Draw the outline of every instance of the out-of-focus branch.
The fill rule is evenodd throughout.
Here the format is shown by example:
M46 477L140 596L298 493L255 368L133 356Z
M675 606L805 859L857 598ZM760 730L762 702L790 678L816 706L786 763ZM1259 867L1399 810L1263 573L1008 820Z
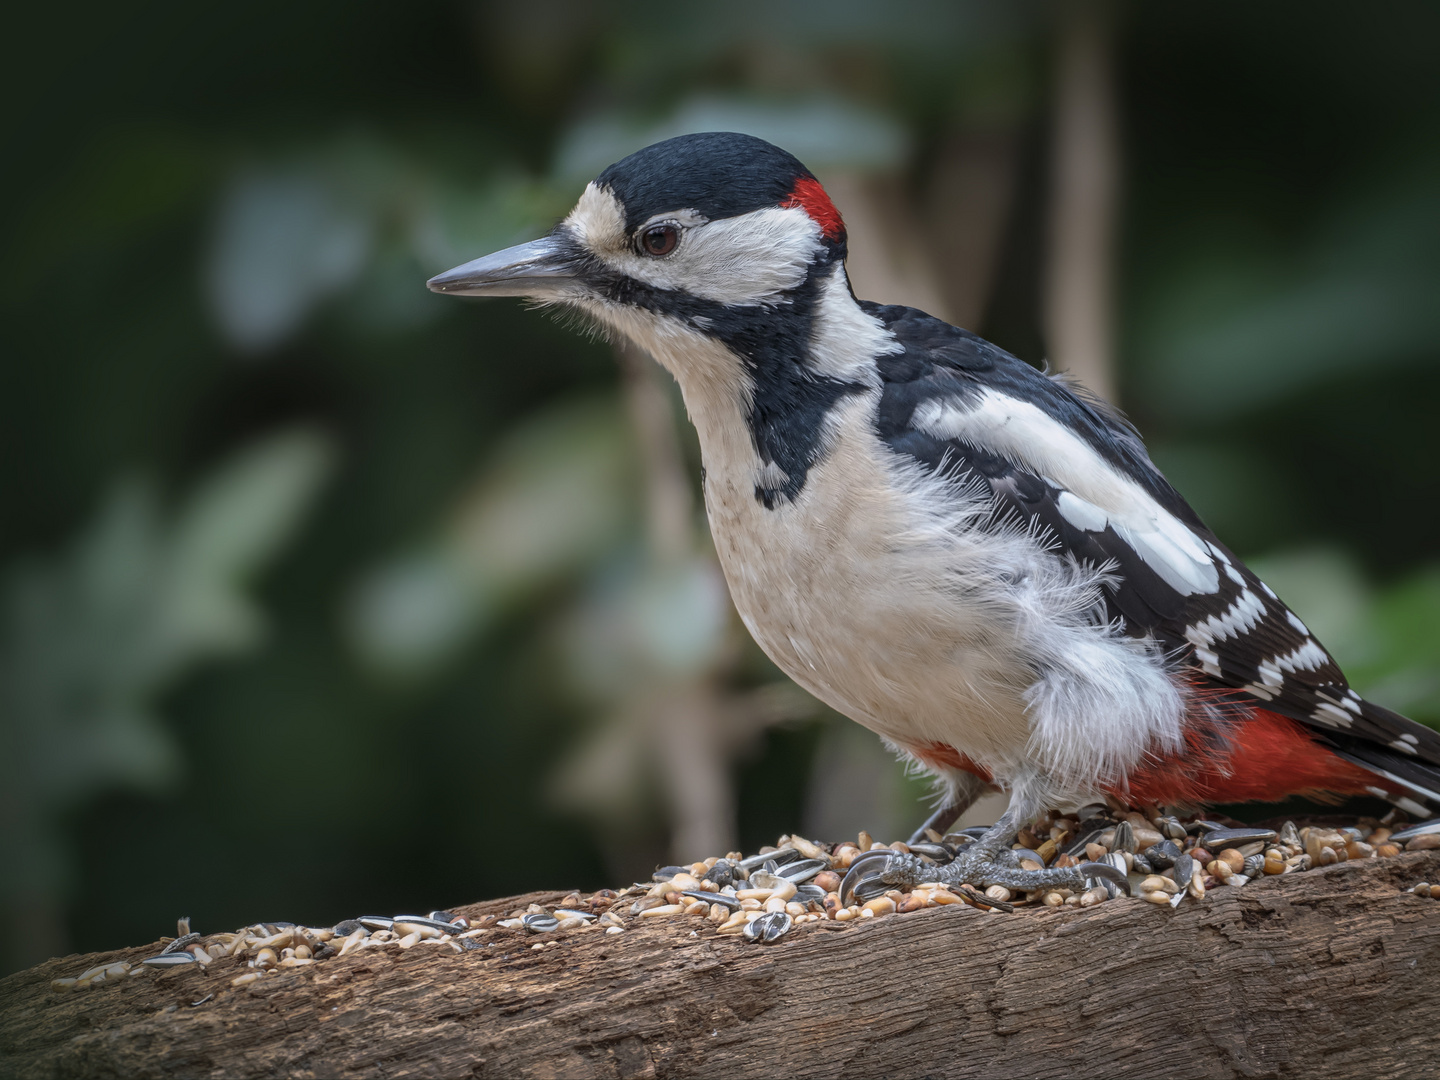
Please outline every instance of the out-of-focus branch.
M648 540L654 557L673 564L695 552L697 538L694 517L694 502L685 470L671 402L657 364L643 350L624 342L616 350L623 377L626 407L637 434L645 486L644 509Z
M868 300L916 307L942 318L949 318L949 307L940 291L928 248L922 241L923 231L899 177L840 172L824 176L826 191L840 210L846 226L849 252L846 269L857 296Z
M1071 373L1096 394L1113 402L1116 389L1113 372L1113 263L1119 171L1117 107L1113 73L1113 14L1105 0L1073 4L1060 32L1056 72L1048 270L1045 293L1045 319L1050 358L1056 368Z
M735 652L722 640L707 665L664 678L656 671L657 692L636 705L647 710L662 787L669 809L673 858L686 863L702 856L695 853L731 850L737 843L734 798L729 779L730 754L724 729L724 695L718 681L719 671ZM645 487L644 511L651 556L662 571L680 571L686 562L702 556L694 503L677 433L673 407L659 367L644 351L626 342L617 348L627 408L637 433ZM710 570L718 581L719 566L711 566Z
M930 246L938 287L945 300L944 311L933 312L958 325L978 332L994 288L1006 225L1014 199L1020 154L1020 132L1017 124L994 121L955 131L942 142L932 172L925 202L926 226L915 231Z

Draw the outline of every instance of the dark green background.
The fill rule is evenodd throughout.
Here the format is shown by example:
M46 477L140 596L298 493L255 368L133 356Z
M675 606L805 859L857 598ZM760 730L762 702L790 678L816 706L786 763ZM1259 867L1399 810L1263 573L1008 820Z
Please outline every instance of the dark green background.
M486 193L495 177L544 177L567 200L580 186L552 178L559 135L597 107L656 118L693 91L757 96L783 110L788 95L816 87L884 111L913 138L908 171L923 178L935 140L977 103L1000 97L1029 146L997 291L981 331L1032 362L1045 357L1039 300L1048 82L1055 20L1046 5L736 5L675 17L664 4L490 6L313 1L301 4L28 5L7 15L0 215L0 568L11 582L77 543L120 475L147 475L168 507L251 440L301 421L330 439L334 467L297 528L252 584L268 632L251 650L191 666L156 688L151 703L181 753L182 769L158 787L97 781L46 807L63 870L54 897L73 949L151 940L183 912L207 929L277 918L323 924L362 912L419 909L544 886L612 884L592 816L556 811L543 780L589 713L557 680L547 625L579 585L573 574L531 591L421 678L392 679L367 668L338 629L348 595L363 572L433 529L508 430L555 401L611 391L618 377L608 348L512 302L462 304L411 292L438 269L407 251L382 211L371 264L279 340L254 355L228 342L207 305L202 275L226 185L255 164L328 154L342 173L349 143L379 146L418 180ZM1235 549L1285 570L1287 553L1325 551L1359 581L1367 635L1384 646L1349 663L1360 686L1409 686L1399 705L1440 720L1437 560L1440 330L1439 9L1430 4L1220 3L1121 7L1119 49L1124 142L1120 396L1172 478ZM773 730L737 768L743 843L753 847L797 824L808 762L825 719ZM637 865L665 856L660 818L615 826ZM26 714L10 711L10 747L25 745Z

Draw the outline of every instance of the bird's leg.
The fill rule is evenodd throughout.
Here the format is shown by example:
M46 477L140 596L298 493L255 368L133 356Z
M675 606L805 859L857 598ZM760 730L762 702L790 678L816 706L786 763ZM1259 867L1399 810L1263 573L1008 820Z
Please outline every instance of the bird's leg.
M971 773L958 771L943 777L948 787L943 801L911 835L907 843L915 844L927 841L927 830L932 829L943 836L961 816L990 786Z
M1019 856L1010 848L1021 827L1035 816L1035 802L1017 790L1001 819L979 839L963 849L950 863L938 867L916 856L892 851L874 851L860 856L851 865L841 885L840 896L846 901L860 880L877 874L886 884L908 886L934 882L953 886L965 884L981 887L1000 885L1015 891L1067 888L1079 892L1088 887L1088 879L1108 878L1129 891L1126 875L1106 864L1087 863L1072 867L1029 870L1021 868Z

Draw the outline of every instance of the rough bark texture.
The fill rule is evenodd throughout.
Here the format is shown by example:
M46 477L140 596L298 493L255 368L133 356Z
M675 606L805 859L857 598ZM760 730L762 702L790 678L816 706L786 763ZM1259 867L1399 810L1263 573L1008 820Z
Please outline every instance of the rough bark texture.
M1416 1077L1440 1070L1440 902L1401 891L1440 877L1440 852L1424 852L1259 881L1172 908L1121 900L1086 910L1026 909L1004 917L957 905L851 924L809 924L768 948L717 935L697 918L654 919L618 935L590 932L558 936L559 946L534 952L536 938L496 933L501 945L459 955L444 947L378 948L228 988L242 961L151 973L78 992L54 992L49 981L111 959L141 959L157 947L57 960L0 981L0 1074L9 1077L209 1076L458 1077L769 1076L1086 1077ZM472 915L561 898L557 892L462 908Z

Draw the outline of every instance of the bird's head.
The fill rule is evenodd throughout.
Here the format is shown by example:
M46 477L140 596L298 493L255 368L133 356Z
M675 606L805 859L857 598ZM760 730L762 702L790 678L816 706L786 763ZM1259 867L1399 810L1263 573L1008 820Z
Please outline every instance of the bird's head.
M671 367L684 366L675 357L697 335L723 340L732 352L756 363L761 337L778 333L807 333L816 296L826 281L844 282L845 230L840 216L816 178L793 155L760 139L737 133L702 133L669 139L641 150L606 169L587 186L574 209L547 236L477 259L430 279L429 288L436 292L475 296L518 296L577 308L610 329L641 343Z

